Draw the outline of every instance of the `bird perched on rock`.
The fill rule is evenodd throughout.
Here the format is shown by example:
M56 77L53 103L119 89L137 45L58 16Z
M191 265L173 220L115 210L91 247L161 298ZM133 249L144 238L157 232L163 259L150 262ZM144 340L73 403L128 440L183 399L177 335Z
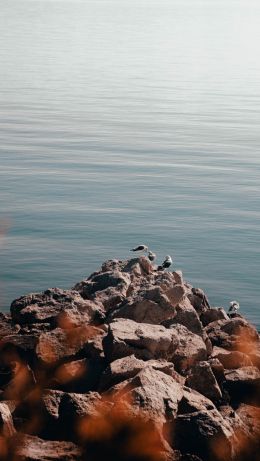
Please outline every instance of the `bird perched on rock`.
M150 251L148 253L148 258L152 263L156 258L156 254Z
M140 245L136 247L130 250L130 251L137 252L148 252L148 247L145 245Z
M232 301L231 300L229 309L228 313L231 314L237 313L238 309L239 311L240 306L238 302L236 301Z
M158 270L163 270L169 268L172 264L173 262L171 256L167 255L164 260L161 266L158 266Z

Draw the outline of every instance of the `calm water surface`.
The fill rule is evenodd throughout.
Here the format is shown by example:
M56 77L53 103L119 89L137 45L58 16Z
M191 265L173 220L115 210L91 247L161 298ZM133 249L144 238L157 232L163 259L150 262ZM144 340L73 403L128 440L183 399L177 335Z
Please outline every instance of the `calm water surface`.
M0 204L2 228L8 224L8 230L0 249L0 289L2 310L8 309L11 300L20 295L52 286L69 287L97 268L104 259L129 257L128 249L138 243L147 243L158 254L159 260L167 254L173 255L176 268L182 268L185 278L206 290L212 304L226 306L230 300L238 299L246 316L260 327L259 286L260 242L260 26L260 4L255 1L143 0L63 1L1 1L0 38Z

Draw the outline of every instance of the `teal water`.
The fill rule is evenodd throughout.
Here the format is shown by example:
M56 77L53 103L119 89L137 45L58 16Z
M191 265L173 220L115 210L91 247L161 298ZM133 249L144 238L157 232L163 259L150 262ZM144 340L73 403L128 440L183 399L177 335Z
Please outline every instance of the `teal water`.
M0 219L7 232L0 242L0 289L2 310L7 310L14 297L53 286L69 287L95 270L107 258L129 258L128 249L139 243L147 243L158 255L159 261L167 254L173 255L175 267L183 270L185 278L206 291L212 304L227 306L230 300L239 299L242 312L260 328L259 287L260 241L260 54L260 4L254 1L145 0L95 1L10 0L1 3L0 40Z

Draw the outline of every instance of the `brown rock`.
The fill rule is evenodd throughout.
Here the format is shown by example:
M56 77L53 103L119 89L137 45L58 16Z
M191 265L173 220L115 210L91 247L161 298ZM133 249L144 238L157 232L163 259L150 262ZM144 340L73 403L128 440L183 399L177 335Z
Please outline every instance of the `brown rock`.
M229 370L225 372L225 388L229 393L233 401L240 402L249 403L256 406L260 404L260 372L257 367L250 366L243 367L233 370Z
M100 334L100 330L94 327L80 327L64 330L60 328L44 333L40 335L36 349L36 354L39 361L44 365L48 366L79 358L84 357L84 347L91 339Z
M226 349L215 346L214 347L212 353L212 358L217 358L222 364L226 369L233 369L252 365L252 363L248 356L238 351L234 351L226 350Z
M60 402L63 392L55 390L42 390L36 387L20 402L18 402L13 414L16 423L16 427L23 432L29 433L35 435L40 435L41 437L53 440L58 439L61 437L58 425L59 409Z
M198 456L204 461L230 461L233 457L234 452L233 431L231 427L222 417L216 409L209 410L202 410L183 414L179 414L176 420L174 436L174 441L175 447L180 449L184 453L192 453Z
M178 410L178 414L195 413L201 411L212 410L216 409L216 408L212 401L206 397L195 390L190 388L184 385L183 390L183 394L182 398L179 403Z
M101 378L100 385L100 390L105 390L114 385L122 381L126 380L135 376L138 372L144 368L146 362L137 358L133 355L129 355L131 356L124 357L111 362L104 372Z
M11 324L11 320L9 316L1 312L0 313L0 340L6 336L8 336L17 333L16 328Z
M163 292L160 287L153 287L143 292L139 293L133 298L128 301L124 304L120 306L117 310L113 312L111 318L128 318L140 323L155 324L160 324L164 320L174 315L175 311L172 303L169 299Z
M205 326L212 322L219 320L229 320L229 318L227 314L224 309L225 308L219 307L213 307L207 310L202 313L200 318L203 325L204 326Z
M125 298L127 291L130 285L131 281L129 274L123 273L119 270L114 269L113 271L106 271L102 270L99 272L92 274L88 279L81 282L77 283L73 289L78 291L84 299L91 299L95 301L102 304L106 310L116 306L118 304Z
M191 388L194 389L213 401L219 401L222 397L222 393L213 373L211 367L209 363L205 361L201 361L193 366L186 380L186 385Z
M134 354L138 358L146 360L157 358L162 358L169 359L173 356L173 351L176 347L178 343L177 337L173 338L171 330L159 325L152 325L144 323L140 324L128 319L118 319L110 324L107 336L104 339L103 343L106 357L110 362L119 358Z
M9 365L11 361L15 361L19 359L27 361L32 361L35 355L35 349L37 342L37 338L33 335L26 335L15 334L6 336L0 340L0 361L2 365Z
M251 435L256 442L257 440L259 445L260 443L260 408L252 406L252 405L241 404L236 411L237 414L246 426Z
M244 426L249 434L249 436L244 437L244 432L239 431L238 437L239 447L239 460L246 461L259 461L260 441L260 408L255 407L250 405L241 404L236 411L237 416Z
M234 318L229 320L221 320L212 322L206 326L206 331L213 345L226 348L230 350L237 350L245 353L250 352L254 348L254 344L259 341L258 334L255 328L251 325L244 319L240 318Z
M129 379L133 377L146 367L151 367L173 377L175 380L181 384L184 384L185 379L177 373L174 369L174 364L163 359L159 360L150 360L146 361L138 359L133 355L116 360L108 365L101 378L100 385L100 390L108 389L112 386L118 383Z
M52 388L61 390L65 392L73 392L84 393L96 390L99 385L101 375L104 370L105 366L105 361L103 360L82 359L80 360L72 361L63 363L56 368L51 379L49 380L49 384Z
M223 382L225 379L224 368L221 362L216 358L209 358L208 361L211 367L213 373L220 387L221 387Z
M23 460L24 461L79 461L81 454L81 450L77 446L70 442L58 441L46 441L34 436L23 435L25 436L20 436L19 441L18 447L16 451L16 457L17 461Z
M4 402L0 402L0 432L3 437L7 437L8 438L13 436L16 432L13 422L12 415L9 406Z
M99 408L101 404L101 396L96 392L90 392L85 394L73 393L67 393L63 394L60 404L59 411L59 425L62 430L62 434L63 438L67 440L78 441L79 437L78 430L82 418L87 418L94 417L100 414L99 412ZM102 405L102 410L104 410L104 405Z
M150 419L159 422L173 421L177 413L178 404L183 395L183 390L182 385L177 382L170 376L149 366L147 366L142 370L133 378L123 382L119 387L117 393L115 393L115 398L121 398L125 399L131 403L131 407L135 409L137 414L141 411L143 415L147 415Z
M206 360L207 358L207 353L206 346L201 337L195 334L188 330L185 326L178 324L171 326L170 330L177 345L172 355L171 360L174 364L178 372L184 373L188 371L192 365L194 365L197 361Z
M210 308L210 305L207 297L202 289L198 288L191 287L191 288L188 295L189 298L191 303L199 315L200 315L208 309Z
M57 289L59 288L55 288L46 290L42 293L35 293L24 296L15 300L11 305L11 313L13 321L22 325L27 324L47 323L53 328L57 327L62 319L62 316L66 315L71 324L80 325L83 323L100 323L104 317L104 315L101 306L90 301L85 301L77 291Z
M175 310L176 313L174 317L170 319L163 322L162 323L164 326L169 327L174 324L178 323L185 326L189 330L194 333L198 335L203 336L203 329L198 315L196 311L191 304L187 297L182 303L176 305Z

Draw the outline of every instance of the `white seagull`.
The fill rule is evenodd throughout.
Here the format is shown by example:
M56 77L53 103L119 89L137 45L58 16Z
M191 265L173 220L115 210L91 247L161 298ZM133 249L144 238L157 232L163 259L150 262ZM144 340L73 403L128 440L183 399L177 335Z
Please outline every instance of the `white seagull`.
M240 306L238 302L236 301L231 301L230 304L229 311L228 311L230 314L237 313L238 309L239 311Z
M150 251L148 253L148 258L151 262L155 261L156 257L156 254Z
M173 262L171 256L167 255L164 260L161 266L158 266L158 270L161 270L169 268L172 264Z
M137 252L148 252L148 247L145 245L140 245L136 247L130 250L130 251Z

